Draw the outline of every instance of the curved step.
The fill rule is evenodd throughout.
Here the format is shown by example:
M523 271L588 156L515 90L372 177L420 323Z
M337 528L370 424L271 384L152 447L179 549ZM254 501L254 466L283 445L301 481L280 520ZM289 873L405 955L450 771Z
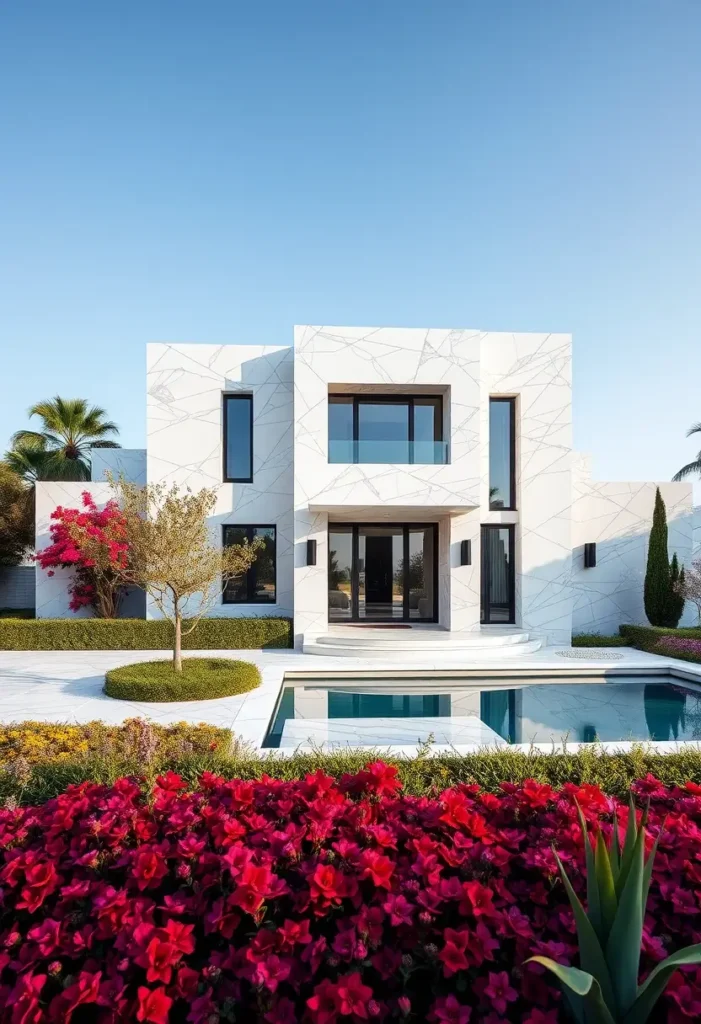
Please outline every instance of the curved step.
M463 646L442 644L431 646L422 643L409 647L402 647L397 644L389 646L382 646L354 644L337 644L321 643L322 637L303 645L303 653L332 657L342 657L405 661L409 658L417 659L423 656L433 659L441 655L447 658L463 657L470 660L485 661L516 657L537 652L542 646L542 640L530 639L521 642L503 645L490 645L480 646L467 644Z
M366 649L415 651L457 649L487 649L500 648L526 643L530 638L527 632L514 629L510 632L501 632L484 630L462 633L445 631L359 630L349 630L342 632L332 632L315 637L313 642L331 647L361 647Z

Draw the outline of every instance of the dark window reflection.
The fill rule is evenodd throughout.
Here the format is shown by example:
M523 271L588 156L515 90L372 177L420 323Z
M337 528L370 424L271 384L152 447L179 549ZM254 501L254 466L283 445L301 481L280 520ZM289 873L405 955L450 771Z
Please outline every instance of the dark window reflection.
M226 395L224 399L224 476L227 481L237 481L250 482L252 477L252 395Z
M490 491L489 498L491 509L515 509L514 478L514 399L490 399L490 421L489 444L490 475L489 480Z
M223 596L223 603L276 603L276 527L249 526L224 526L224 546L253 543L254 538L261 538L264 542L262 547L258 549L256 559L246 574L227 583Z

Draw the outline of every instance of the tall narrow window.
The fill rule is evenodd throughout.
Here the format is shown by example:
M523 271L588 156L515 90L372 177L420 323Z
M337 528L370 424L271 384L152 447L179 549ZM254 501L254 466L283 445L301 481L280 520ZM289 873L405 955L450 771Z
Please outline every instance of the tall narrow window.
M515 400L511 398L490 398L489 459L490 464L489 487L489 509L515 510L516 506L515 481Z
M223 594L223 603L275 604L276 600L276 528L272 526L253 526L227 525L223 528L223 540L224 546L252 543L254 539L259 538L263 541L263 545L257 552L256 559L249 570L242 576L228 582Z
M253 395L237 395L224 395L224 480L228 482L251 482L253 478Z

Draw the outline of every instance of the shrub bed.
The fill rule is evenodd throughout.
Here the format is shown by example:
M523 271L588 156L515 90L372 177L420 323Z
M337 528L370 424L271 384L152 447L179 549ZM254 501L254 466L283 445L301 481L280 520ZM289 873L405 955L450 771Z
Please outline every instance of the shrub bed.
M657 644L653 649L655 653L663 654L668 656L698 663L701 662L701 637L694 639L687 637L681 637L673 635L666 635L661 637Z
M228 755L231 745L231 734L229 730L206 724L192 725L185 722L162 726L136 718L127 720L121 725L111 725L98 721L78 725L34 722L29 721L0 727L0 763L6 764L20 758L29 766L79 758L88 760L92 757L114 758L123 763L133 760L143 769L144 765L155 758L162 762L190 755L219 753Z
M617 635L610 636L595 633L591 634L583 634L573 635L572 640L572 647L582 647L586 648L593 647L620 647L627 646L627 642L624 637Z
M257 666L249 662L227 659L203 658L184 658L182 671L175 673L171 660L142 662L119 667L107 672L104 690L107 695L115 699L152 702L195 701L220 698L250 691L260 685L261 677Z
M290 757L260 756L231 737L229 745L222 739L213 750L204 751L200 742L174 739L167 750L154 739L155 726L141 720L133 720L140 737L137 743L129 742L104 752L102 747L59 758L8 757L0 768L0 799L36 804L57 796L69 785L88 781L110 784L123 775L146 775L149 779L169 770L177 772L194 786L203 771L251 781L267 777L282 781L293 781L319 770L336 779L360 771L368 758L367 750L346 750L335 753L297 753ZM412 795L430 797L450 786L478 784L484 792L499 793L503 781L519 784L530 778L559 788L568 782L597 785L609 795L625 797L633 781L651 772L669 786L681 786L688 780L701 785L701 749L690 746L672 754L658 754L653 748L640 745L626 753L606 754L593 745L574 753L545 753L535 750L525 753L505 748L464 755L450 753L412 758L383 758L396 769L406 792Z
M36 620L0 619L0 650L167 650L172 647L173 627L167 620L85 618L87 619L42 619ZM183 637L183 649L196 650L220 650L253 649L269 647L286 648L292 646L292 620L285 618L262 618L209 618L201 620L194 631Z
M433 1022L555 1024L561 1019L561 996L540 967L523 962L537 952L568 965L577 962L574 922L567 897L555 874L554 843L578 892L583 895L582 844L575 799L591 823L603 816L603 832L608 835L613 802L594 787L568 784L559 792L534 781L502 787L499 797L462 785L431 799L402 795L394 768L378 762L337 782L320 772L299 781L226 781L207 773L193 791L174 773L159 778L147 796L135 780L121 779L112 788L86 783L39 807L0 810L3 951L1 955L0 1017L31 1022L74 1020L212 1023L216 1021L328 1024L399 1019ZM662 833L651 884L642 955L643 973L674 949L699 940L700 922L701 786L667 789L650 776L634 786L638 797L651 800L649 831ZM661 1005L662 1020L688 1020L701 997L701 969L678 974ZM627 806L619 804L619 818L625 827Z
M659 654L691 661L701 661L701 657L693 647L676 643L681 640L695 641L701 645L701 628L690 628L670 629L662 627L631 625L626 624L620 626L619 631L620 635L629 645L650 653ZM674 641L670 647L669 641Z

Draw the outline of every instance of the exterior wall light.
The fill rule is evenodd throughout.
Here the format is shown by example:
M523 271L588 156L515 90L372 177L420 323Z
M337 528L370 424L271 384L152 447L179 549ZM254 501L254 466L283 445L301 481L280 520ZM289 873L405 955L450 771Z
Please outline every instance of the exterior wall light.
M471 542L468 538L461 541L460 552L460 562L461 566L471 565Z
M315 566L317 562L317 543L316 539L309 539L307 542L307 566Z
M584 545L584 568L595 568L597 563L596 550L596 543L591 542Z

